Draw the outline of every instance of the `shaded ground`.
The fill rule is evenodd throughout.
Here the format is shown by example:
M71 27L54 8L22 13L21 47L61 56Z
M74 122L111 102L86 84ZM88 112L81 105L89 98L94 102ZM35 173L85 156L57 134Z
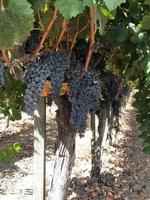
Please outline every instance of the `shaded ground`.
M105 145L103 152L103 165L101 173L102 173L101 179L97 178L94 179L90 178L90 172L91 166L90 157L91 159L90 151L91 131L87 130L84 138L80 139L78 136L76 141L77 145L75 166L72 173L72 177L68 196L67 200L135 200L150 200L150 157L143 154L142 150L141 141L137 136L137 125L135 121L134 110L131 106L131 103L128 103L127 107L122 116L121 121L121 130L117 134L113 141L113 146ZM10 128L6 129L1 126L0 129L0 149L2 149L8 145L16 142L20 142L22 147L22 152L12 164L6 164L0 163L0 200L33 200L32 192L33 184L32 171L33 149L33 122L29 117L25 116L22 120L11 124ZM56 135L56 126L54 116L54 110L51 115L48 115L47 125L47 184L52 172L54 144Z

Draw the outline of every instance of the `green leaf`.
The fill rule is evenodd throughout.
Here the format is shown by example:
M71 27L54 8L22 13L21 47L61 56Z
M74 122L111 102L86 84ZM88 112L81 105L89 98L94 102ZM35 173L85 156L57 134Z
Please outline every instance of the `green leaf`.
M76 16L84 11L84 6L82 1L80 0L56 0L55 5L59 11L65 19L71 19L72 17L76 17Z
M146 147L143 149L143 150L145 154L149 155L150 153L150 146Z
M144 3L146 5L150 5L150 0L145 0Z
M83 2L85 6L90 6L96 3L96 1L94 0L84 0Z
M14 149L16 154L19 154L21 151L21 145L19 143L15 143L13 146Z
M141 22L143 30L144 29L145 30L149 30L150 28L150 15L145 15L142 20Z
M136 33L131 37L131 41L134 43L139 43L145 41L146 37L147 37L147 33L145 32L138 32L140 33Z
M110 30L109 28L105 35L106 38L109 42L117 44L116 43L116 42L121 43L119 42L124 42L127 38L129 34L128 31L128 29L123 25L115 25L111 27L110 26Z
M10 116L10 120L15 121L16 120L20 120L21 118L21 114L20 110L14 107L13 107L9 110Z
M8 49L12 47L16 44L19 44L23 42L30 34L30 32L33 28L34 16L32 8L31 10L31 5L25 0L17 1L19 0L10 0L7 5L7 6L4 10L0 10L0 48L4 49Z
M108 21L108 18L104 16L100 10L100 8L96 6L95 5L95 24L98 24L96 23L97 21L99 25L97 27L98 30L99 28L99 33L102 34L104 33L106 25Z
M5 73L4 75L5 79L5 83L4 87L0 87L0 112L4 114L4 115L9 117L10 120L17 120L21 119L21 111L25 110L24 109L24 105L23 98L24 90L25 88L23 83L19 80L14 80L9 73L7 68L5 68Z
M114 10L119 6L121 6L119 5L126 2L126 0L104 0L104 2L106 6L110 12Z
M103 7L100 7L100 10L103 15L108 18L114 20L114 16L110 13L108 9Z
M13 145L9 146L2 150L0 150L0 161L7 163L9 163L13 162L15 158L21 151L21 145L18 143L14 143Z

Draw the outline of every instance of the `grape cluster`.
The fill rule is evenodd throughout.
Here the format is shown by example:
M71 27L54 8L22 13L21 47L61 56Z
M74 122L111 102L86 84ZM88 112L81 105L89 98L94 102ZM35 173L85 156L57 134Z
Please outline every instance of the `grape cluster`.
M127 87L128 89L128 86L124 86L122 89L120 88L122 90L120 91L119 92L120 82L121 84L121 79L116 75L115 75L111 72L110 71L106 71L101 77L102 87L102 95L106 102L106 107L109 103L111 106L113 111L113 115L115 116L119 116L122 104L123 98L124 95L125 97L124 88L124 87L126 88Z
M38 46L39 42L40 34L40 30L33 30L31 33L30 37L28 38L24 46L25 53L28 54L32 53L36 48Z
M73 52L76 58L76 60L80 61L83 65L84 64L86 59L87 54L89 46L89 43L82 39L81 40L77 40L77 41L74 47Z
M87 72L85 72L83 64L85 63L87 52L89 45L87 42L82 40L82 41L77 42L74 48L72 56L70 60L68 58L66 54L58 52L51 53L45 57L43 56L38 59L34 62L29 63L26 67L26 71L25 75L24 80L27 86L25 95L24 100L26 109L28 113L33 115L33 111L36 109L37 103L37 98L41 93L43 89L45 82L47 79L51 81L51 94L52 100L57 99L63 82L66 81L69 85L70 92L68 96L68 101L69 99L71 106L70 123L76 126L78 132L82 134L85 131L87 118L89 112L95 112L99 110L100 104L99 106L101 93L100 82L100 77L99 70L93 67L93 61Z
M4 81L5 83L4 78L4 63L0 58L0 86L4 85Z
M34 62L30 62L26 67L26 71L24 76L24 80L26 84L26 89L24 99L25 107L28 114L33 115L35 108L36 110L37 104L37 98L41 93L44 87L47 78L49 78L51 82L52 89L51 92L52 98L57 98L58 95L62 84L64 80L64 76L65 70L69 68L69 61L67 56L63 53L57 52L53 52L55 53L51 53L44 57L44 56L35 60Z
M87 72L84 72L84 68L82 64L78 61L73 60L71 63L71 67L67 76L70 90L69 100L71 103L71 108L70 123L75 125L77 129L78 132L82 134L85 131L86 127L86 123L87 117L89 112L96 112L99 108L99 99L101 94L100 93L101 90L100 87L99 75L95 69L91 67L90 68Z

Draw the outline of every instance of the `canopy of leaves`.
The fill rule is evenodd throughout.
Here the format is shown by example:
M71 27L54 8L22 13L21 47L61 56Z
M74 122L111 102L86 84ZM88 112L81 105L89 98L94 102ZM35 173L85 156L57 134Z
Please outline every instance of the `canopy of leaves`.
M68 21L69 25L68 35L72 37L88 23L90 18L88 7L93 6L95 13L95 26L97 33L96 35L103 38L109 46L110 50L107 54L107 68L113 69L117 73L124 79L136 83L137 94L136 95L136 100L134 104L137 114L137 119L140 125L140 131L141 135L144 139L144 149L146 153L150 152L150 127L149 120L150 107L149 102L150 98L149 94L150 82L150 22L150 0L97 0L36 0L23 0L19 1L15 0L10 0L4 5L5 9L4 10L0 8L0 48L5 49L12 47L16 44L21 43L27 38L33 28L34 14L38 24L42 25L42 31L49 23L53 15L54 5L58 10L57 17L54 24L51 29L47 41L50 47L53 46L59 37L62 27L62 22L64 18ZM23 88L20 82L18 84L18 95L16 92L11 90L12 86L9 78L5 87L0 88L0 111L9 116L10 118L15 119L20 116L17 112L18 110L22 110L22 94ZM84 39L89 40L90 36L89 26L85 31L78 35L78 37L84 37ZM17 83L15 81L16 86L17 88Z
M149 1L142 2L144 1L133 1L131 0L121 6L121 8L118 8L115 19L111 21L109 27L105 31L104 37L108 42L111 47L111 54L109 58L108 65L111 68L116 68L116 70L120 75L123 79L132 81L136 83L136 87L137 91L135 98L134 106L136 109L136 115L140 126L139 129L141 137L144 139L144 150L146 154L150 153L150 125L149 121L150 115L150 69L150 59L149 61L150 53L150 18L147 14L150 10L150 6Z

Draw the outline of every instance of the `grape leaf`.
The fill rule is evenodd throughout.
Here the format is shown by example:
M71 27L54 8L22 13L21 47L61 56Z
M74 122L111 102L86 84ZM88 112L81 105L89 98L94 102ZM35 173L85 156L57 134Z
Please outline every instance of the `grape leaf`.
M76 16L84 11L84 5L82 1L80 0L56 0L55 5L59 11L63 16L64 18L69 19L73 17L77 17Z
M103 15L100 8L96 6L95 7L95 22L98 22L97 30L98 29L99 29L99 33L102 34L104 33L105 27L108 21L108 18ZM96 24L97 26L97 23L95 23Z
M85 6L90 6L96 3L96 1L94 0L85 0L83 1Z
M20 1L16 0L10 0L7 5L7 6L4 10L0 10L0 48L5 49L7 49L14 46L16 44L22 43L29 35L31 30L33 29L34 16L33 11L31 8L31 5L25 0Z
M150 146L148 146L143 149L143 150L145 154L149 155L150 153Z
M145 0L144 3L146 5L150 5L150 0Z
M103 7L100 7L100 10L103 15L108 18L113 20L115 17L108 11L109 10Z
M104 36L107 40L107 41L111 43L116 43L114 44L122 42L126 40L129 34L127 28L123 25L114 25L114 26L109 28L107 32L106 32Z
M16 154L19 154L21 151L21 145L18 143L14 143L13 146L14 149Z
M108 0L105 0L104 2L110 12L114 10L119 6L121 6L119 5L126 2L126 0L110 0L112 1Z
M145 30L149 30L150 28L150 15L145 15L142 20L141 22L143 30L144 29Z

